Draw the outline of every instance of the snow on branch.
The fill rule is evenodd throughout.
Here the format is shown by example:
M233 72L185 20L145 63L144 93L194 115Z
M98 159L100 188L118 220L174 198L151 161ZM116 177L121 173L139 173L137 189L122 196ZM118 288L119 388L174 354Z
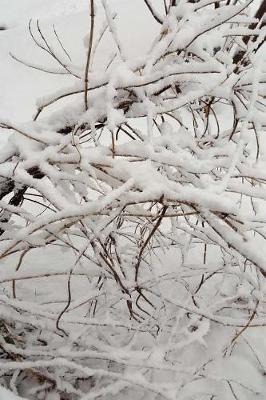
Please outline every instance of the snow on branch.
M4 268L1 272L0 321L1 384L18 393L26 393L28 398L76 400L142 398L175 400L229 398L263 395L262 377L266 367L249 342L248 331L265 327L266 225L265 211L266 183L264 147L265 119L265 28L260 11L252 19L249 14L250 2L198 1L162 2L164 15L149 0L142 3L158 23L158 34L144 56L132 60L116 25L116 16L104 1L96 7L91 0L88 33L85 43L86 55L77 68L66 45L53 26L52 34L58 45L52 46L39 21L29 24L30 37L38 48L48 54L58 66L53 68L22 59L12 53L12 58L29 67L51 74L62 74L71 77L71 86L39 99L33 121L21 124L0 120L0 131L10 132L8 144L0 151L0 258ZM96 58L104 40L113 42L115 52L99 69ZM49 292L40 299L26 295L25 285L33 285ZM245 380L233 363L244 364L248 358L246 369L257 381ZM101 12L106 21L99 33L97 23ZM53 267L55 254L61 258L60 265ZM43 259L46 264L40 269L37 262ZM229 365L221 372L222 363Z

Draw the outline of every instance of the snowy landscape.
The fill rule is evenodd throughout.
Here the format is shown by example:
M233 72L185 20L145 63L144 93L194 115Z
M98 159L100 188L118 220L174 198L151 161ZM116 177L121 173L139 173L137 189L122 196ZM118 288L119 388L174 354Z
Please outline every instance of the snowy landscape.
M266 139L266 0L0 0L0 385L0 400L266 400Z

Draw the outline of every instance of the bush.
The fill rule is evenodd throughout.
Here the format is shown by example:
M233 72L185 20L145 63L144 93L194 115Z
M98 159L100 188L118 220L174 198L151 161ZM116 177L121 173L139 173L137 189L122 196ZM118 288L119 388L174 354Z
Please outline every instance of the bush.
M264 280L266 275L265 252L265 162L263 150L263 134L265 130L265 65L263 55L265 32L260 6L255 20L249 17L249 2L182 1L166 6L163 15L148 0L144 2L159 27L159 33L144 58L128 59L127 50L116 29L116 17L103 0L101 9L105 14L105 24L101 30L96 29L97 14L94 1L90 0L90 28L86 39L86 63L77 68L54 28L58 46L51 45L39 22L30 21L29 32L36 45L52 57L58 68L36 65L13 56L17 61L49 73L69 75L73 85L39 101L33 121L19 126L2 120L1 128L12 132L8 143L1 151L0 181L1 217L1 258L7 266L16 263L15 270L2 274L1 283L12 282L12 291L5 289L1 297L1 384L29 398L91 399L184 399L203 400L232 398L247 399L263 398L263 375L266 369L259 353L264 341L259 339L265 323ZM44 305L18 294L17 287L21 282L34 282L35 287L52 285L53 290L63 294L67 285L67 299L58 305L52 292ZM116 51L101 68L93 66L102 42L110 30ZM53 254L67 250L69 265L53 266ZM31 260L45 259L47 267L39 269L27 261L32 254Z

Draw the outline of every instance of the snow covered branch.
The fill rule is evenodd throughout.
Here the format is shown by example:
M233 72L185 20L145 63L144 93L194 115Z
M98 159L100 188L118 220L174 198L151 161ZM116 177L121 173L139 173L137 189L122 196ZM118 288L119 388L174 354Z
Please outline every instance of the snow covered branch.
M58 66L52 68L12 55L13 59L39 71L69 76L71 85L39 100L33 121L19 124L0 120L0 130L11 133L7 145L0 151L0 259L5 267L0 275L0 282L5 289L0 298L1 323L0 327L1 383L15 391L28 383L32 388L26 393L29 398L51 399L141 398L149 392L150 399L186 400L225 398L228 392L246 396L263 395L263 384L255 386L239 374L231 372L242 350L250 353L252 374L265 374L265 366L246 342L245 334L250 328L265 327L266 227L265 207L266 185L264 146L266 95L264 0L253 18L249 17L250 3L202 0L195 2L182 0L178 2L165 2L161 11L150 1L142 2L158 24L158 34L146 55L131 59L116 27L116 18L104 0L101 6L91 1L88 34L85 40L86 56L79 66L75 65L53 26L57 47L52 46L39 21L29 23L30 36L37 47L49 55ZM46 280L64 288L39 303L22 295L25 282L41 282ZM49 260L40 271L31 256L49 259L49 254L68 252L67 265L53 268ZM100 68L96 61L99 43L106 39L113 42L115 51ZM104 15L105 27L98 33L98 14ZM214 332L223 331L218 343L212 344ZM222 374L218 366L227 362L230 368ZM86 291L79 293L79 283ZM12 281L12 291L6 285Z

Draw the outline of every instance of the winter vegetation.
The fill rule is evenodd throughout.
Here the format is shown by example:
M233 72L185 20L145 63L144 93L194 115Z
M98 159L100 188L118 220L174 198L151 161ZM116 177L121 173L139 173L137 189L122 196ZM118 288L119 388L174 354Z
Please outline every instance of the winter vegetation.
M7 56L1 61L0 166L0 400L19 399L38 400L262 400L266 398L266 155L266 65L265 60L266 0L252 4L252 0L103 0L38 2L31 0L3 0L0 24L0 52ZM15 9L20 10L20 27L14 17ZM21 10L23 2L28 5L25 15ZM37 102L32 120L29 115L34 108L33 100Z

